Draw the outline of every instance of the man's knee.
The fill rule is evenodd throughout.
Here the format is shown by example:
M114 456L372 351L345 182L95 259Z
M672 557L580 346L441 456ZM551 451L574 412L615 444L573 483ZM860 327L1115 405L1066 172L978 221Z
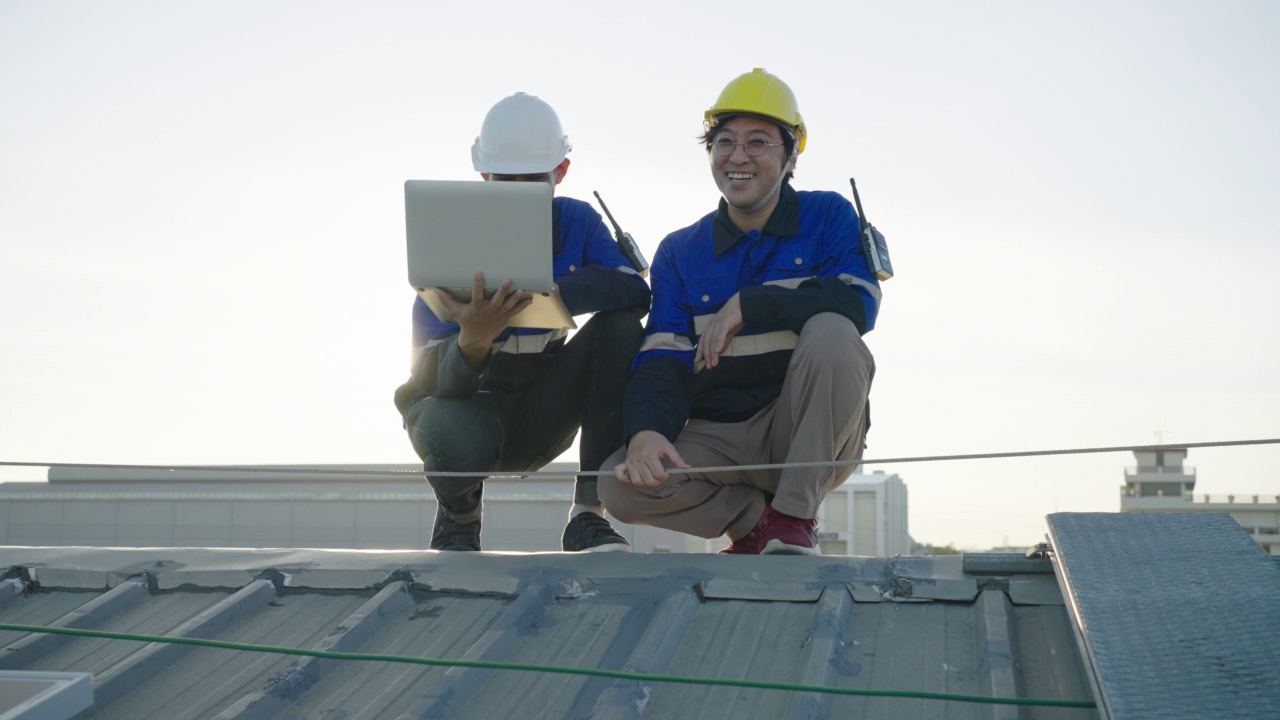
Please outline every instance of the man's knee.
M856 325L845 316L832 312L824 312L815 315L805 322L800 337L800 342L815 341L820 345L831 344L845 344L854 339L860 339Z
M633 485L621 482L611 475L599 479L597 490L601 501L605 508L615 517L622 522L630 524L638 524L643 518L642 514L637 511L637 505L634 501L637 494Z
M407 414L407 429L414 449L427 465L428 470L465 472L489 470L496 466L502 454L502 432L500 424L488 409L473 401L458 399L425 398L412 406Z
M828 312L815 315L805 323L797 347L797 352L801 352L813 362L831 364L837 367L864 370L867 375L874 374L874 359L853 322L842 315Z
M596 313L587 325L596 325L593 329L596 333L600 343L609 348L616 348L620 354L633 355L637 352L643 339L644 331L639 316L629 310L616 310Z

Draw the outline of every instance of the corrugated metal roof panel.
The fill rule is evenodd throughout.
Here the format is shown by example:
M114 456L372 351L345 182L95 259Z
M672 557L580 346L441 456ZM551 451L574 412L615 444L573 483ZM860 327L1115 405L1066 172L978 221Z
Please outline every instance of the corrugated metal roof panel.
M704 555L476 554L278 550L0 548L0 561L20 580L34 572L39 588L0 603L0 623L77 626L115 632L212 638L221 641L352 652L603 669L671 676L748 679L816 686L1080 700L1092 699L1070 624L1061 603L1014 604L1012 586L1040 601L1056 592L1056 579L1037 566L1030 572L966 573L963 558L737 557ZM1095 716L1090 710L1016 707L905 698L863 697L468 667L441 667L300 657L191 646L0 632L7 663L14 669L89 671L95 674L94 718L502 718L506 717L623 718L1020 717L1076 719Z

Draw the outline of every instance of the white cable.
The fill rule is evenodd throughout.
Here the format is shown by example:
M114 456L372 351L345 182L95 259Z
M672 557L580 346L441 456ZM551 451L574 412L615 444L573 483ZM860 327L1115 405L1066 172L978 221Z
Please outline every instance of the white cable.
M924 456L838 461L823 461L686 468L668 468L670 474L698 474L733 471L780 469L792 467L826 467L947 461L1146 451L1179 450L1198 448L1280 444L1280 438L1269 439L1202 442L1156 445L1122 446ZM132 464L70 463L14 461L0 460L0 466L182 471L240 472L372 476L401 475L423 476L423 470L381 470L278 466L246 466L186 465L168 466ZM566 472L549 470L529 472L482 472L432 471L432 476L447 477L485 476L533 479L571 475L590 477L612 475L612 470Z

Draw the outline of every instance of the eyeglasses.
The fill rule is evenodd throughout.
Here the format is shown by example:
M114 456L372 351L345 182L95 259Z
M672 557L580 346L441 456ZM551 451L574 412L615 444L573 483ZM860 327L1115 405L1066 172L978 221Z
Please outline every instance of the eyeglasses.
M737 146L742 146L745 152L752 157L759 157L764 154L767 148L784 146L784 143L771 143L761 139L752 139L741 143L737 143L727 138L722 137L711 143L711 149L719 156L731 156Z

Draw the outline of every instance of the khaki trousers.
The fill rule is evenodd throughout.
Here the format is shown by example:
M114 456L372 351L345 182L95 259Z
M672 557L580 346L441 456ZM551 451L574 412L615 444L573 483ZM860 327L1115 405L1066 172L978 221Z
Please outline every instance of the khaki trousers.
M874 359L851 321L835 313L817 314L805 324L791 359L779 398L745 421L730 424L691 418L674 444L680 455L693 468L861 459L866 430L866 403L875 370ZM727 534L734 540L752 531L767 504L784 514L813 519L822 500L854 471L853 464L838 466L680 473L656 487L636 486L606 474L599 479L599 493L607 509L623 522L661 527L705 538ZM608 458L600 470L609 471L625 459L625 447ZM766 493L774 497L767 503Z

